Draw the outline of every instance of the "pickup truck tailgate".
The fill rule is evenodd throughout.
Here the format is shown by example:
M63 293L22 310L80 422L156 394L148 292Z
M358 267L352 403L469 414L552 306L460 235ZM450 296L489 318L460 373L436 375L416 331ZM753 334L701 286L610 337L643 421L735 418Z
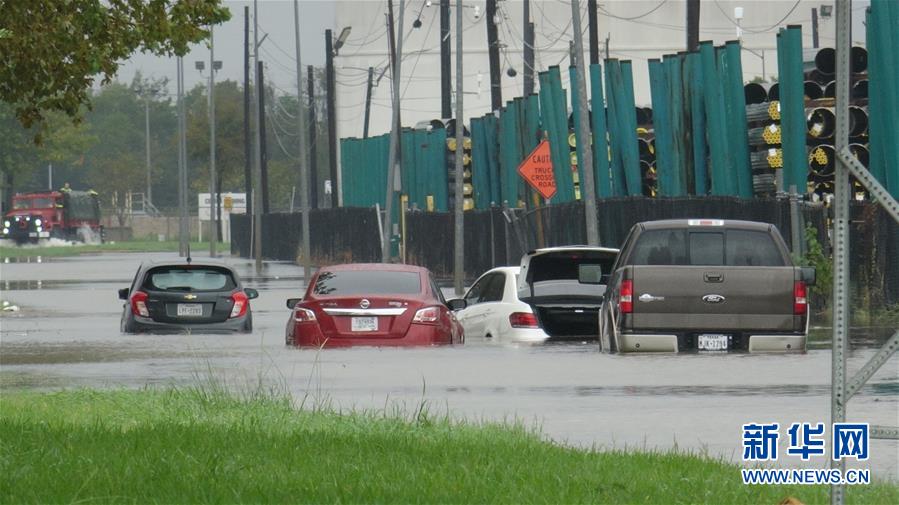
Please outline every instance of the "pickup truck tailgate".
M688 328L692 330L715 330L794 331L793 297L794 281L794 267L735 267L717 268L713 266L659 266L642 265L632 266L633 294L632 326L637 330Z

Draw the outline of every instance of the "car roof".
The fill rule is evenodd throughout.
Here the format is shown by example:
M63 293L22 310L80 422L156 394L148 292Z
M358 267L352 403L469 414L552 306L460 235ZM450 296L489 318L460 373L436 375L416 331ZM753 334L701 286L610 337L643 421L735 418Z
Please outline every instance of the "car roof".
M234 272L234 268L224 262L212 260L205 260L196 261L192 259L189 263L185 258L180 258L177 260L145 260L141 266L143 269L147 269L156 267L173 266L198 266L202 267L207 266L223 268L227 269L232 272Z
M694 218L692 219L674 219L647 221L638 223L644 230L678 228L711 227L718 228L722 227L743 229L750 230L765 231L769 230L772 225L768 223L752 221L738 220L729 220L702 218ZM716 224L708 224L699 222L713 221Z
M390 263L352 263L348 264L340 264L321 267L319 271L382 271L405 272L422 273L426 274L430 271L423 267L414 265Z

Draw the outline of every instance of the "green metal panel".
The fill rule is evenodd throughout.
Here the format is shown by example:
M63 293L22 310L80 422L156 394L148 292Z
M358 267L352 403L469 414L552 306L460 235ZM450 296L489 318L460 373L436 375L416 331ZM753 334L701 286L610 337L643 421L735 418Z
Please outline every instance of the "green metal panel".
M686 161L687 145L683 95L683 83L682 60L677 54L664 57L663 64L667 72L667 86L672 148L672 171L670 179L670 188L661 194L667 196L682 196L686 194Z
M691 114L691 134L693 170L693 193L697 195L704 195L708 193L708 166L707 162L708 152L706 140L706 115L704 99L704 86L700 55L696 52L690 52L686 58L688 72L684 79L689 83L687 87Z
M622 151L622 135L619 117L620 104L618 103L619 97L615 90L616 75L620 76L620 62L615 59L607 59L605 69L605 85L607 101L607 122L611 152L611 184L613 196L622 196L626 194L624 165Z
M642 195L642 184L639 163L639 150L636 132L636 117L632 65L631 61L623 59L620 63L620 71L621 79L618 91L621 95L620 105L618 117L621 122L623 164L628 194L632 196Z
M899 115L899 34L896 27L899 26L899 6L896 2L884 0L872 0L868 26L869 31L873 28L874 33L868 36L874 38L875 46L869 49L869 96L878 95L878 108L869 107L869 114L876 122L876 129L870 133L869 144L880 152L878 161L883 168L883 178L879 179L894 198L899 199L899 127L896 119ZM872 70L870 58L873 49L873 63L877 68Z
M577 75L577 67L571 65L569 68L570 96L571 107L574 119L574 129L576 148L576 154L578 162L577 167L578 181L584 182L583 163L580 161L583 160L583 148L585 140L581 138L580 129L579 106L579 102L576 91ZM584 198L584 193L582 188L581 193L581 198Z
M652 59L648 62L653 112L653 126L655 138L655 152L656 166L659 188L662 195L669 195L672 187L673 162L672 131L669 113L670 108L667 91L668 85L668 76L663 62L657 59Z
M741 47L739 41L730 41L725 44L726 58L728 70L728 80L723 84L730 89L729 97L731 105L728 115L728 130L732 137L731 147L734 153L734 168L738 190L737 195L744 198L751 198L753 194L752 183L752 175L749 157L745 95L743 87L743 76L741 60ZM799 188L800 192L806 187L804 182Z
M472 157L471 166L473 190L473 198L476 209L484 209L489 208L490 202L490 178L488 172L489 168L487 160L487 139L485 133L484 122L485 118L471 118Z
M517 173L518 162L515 147L515 137L516 133L514 119L509 106L500 109L499 128L499 153L501 184L501 200L511 207L516 207L518 200L517 181L519 177Z
M548 83L550 87L552 106L549 110L540 110L545 115L550 114L553 118L550 134L550 143L556 187L556 193L552 198L552 203L564 203L574 200L573 178L570 167L569 150L567 142L568 131L567 122L568 118L565 91L562 87L559 66L550 66L548 72Z
M784 190L788 190L794 184L799 192L804 193L807 186L808 163L806 148L806 138L807 128L805 115L802 61L802 42L801 27L791 26L778 32L778 67L781 116Z
M726 171L727 175L726 182L726 194L735 196L738 192L738 187L736 175L736 160L734 144L734 137L730 130L732 123L731 119L733 112L733 103L732 90L727 84L729 77L729 71L727 63L725 46L718 46L715 50L719 81L719 85L723 101L722 103L724 115L725 130L721 133L725 138L725 143L726 147L725 151Z
M591 117L593 156L593 164L595 175L595 186L597 198L606 198L612 196L611 179L610 179L606 117L601 75L603 70L599 64L591 64L590 69L591 97L592 113Z
M889 189L886 179L885 161L885 152L883 141L886 137L884 120L882 80L888 73L883 65L884 57L880 47L881 37L878 31L878 26L874 21L872 11L876 11L880 7L874 4L866 10L866 33L868 56L869 101L868 106L869 120L868 124L869 146L869 172Z
M726 154L727 146L726 127L724 115L723 97L715 57L715 49L710 41L702 41L700 45L700 59L703 78L703 90L708 132L707 138L709 147L710 155L711 195L728 195L727 188Z
M446 169L446 131L443 127L433 130L427 134L427 155L425 159L426 167L424 171L428 184L425 196L429 194L434 196L435 211L448 211L448 175ZM420 208L427 209L427 200L420 204Z
M489 114L484 117L483 125L486 142L485 148L486 152L487 171L489 180L489 200L491 205L500 205L502 201L501 196L501 181L498 157L498 121L496 115Z

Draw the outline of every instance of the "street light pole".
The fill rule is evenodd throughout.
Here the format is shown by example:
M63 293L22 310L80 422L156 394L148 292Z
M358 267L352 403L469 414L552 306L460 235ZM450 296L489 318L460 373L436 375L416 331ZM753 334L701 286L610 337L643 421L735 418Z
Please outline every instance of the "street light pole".
M146 149L146 185L147 183L146 198L147 202L152 206L152 193L151 170L150 136L149 98L149 95L145 93L144 97L145 101L145 127Z
M215 82L214 77L215 73L214 46L214 39L213 26L210 26L210 65L208 98L209 102L210 138L210 185L209 189L210 195L210 221L214 224L213 228L210 232L210 257L215 258L217 254L216 248L219 229L219 220L216 212L218 200L218 196L216 193L216 152L215 113Z
M462 29L463 7L462 0L457 0L456 5L456 101L455 128L456 145L455 156L455 179L454 184L455 188L454 207L454 288L455 294L460 297L463 293L464 271L464 202L463 179L464 166L463 159L464 130L463 117L463 50Z
M304 273L303 282L308 283L311 277L311 267L310 222L309 215L310 211L308 185L309 161L306 145L308 138L306 134L306 116L303 112L302 85L302 73L299 22L299 10L298 1L294 0L295 48L297 79L297 101L299 161L298 165L300 181L300 197L302 236L302 258Z

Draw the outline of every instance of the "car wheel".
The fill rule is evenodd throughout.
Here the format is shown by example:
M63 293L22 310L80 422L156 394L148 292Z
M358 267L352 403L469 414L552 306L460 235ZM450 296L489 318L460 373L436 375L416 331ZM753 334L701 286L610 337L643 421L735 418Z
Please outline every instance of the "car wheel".
M244 333L252 333L253 327L252 314L248 312L246 320L242 329L243 334Z
M295 346L295 337L293 333L294 332L287 332L285 335L285 345L290 346Z

